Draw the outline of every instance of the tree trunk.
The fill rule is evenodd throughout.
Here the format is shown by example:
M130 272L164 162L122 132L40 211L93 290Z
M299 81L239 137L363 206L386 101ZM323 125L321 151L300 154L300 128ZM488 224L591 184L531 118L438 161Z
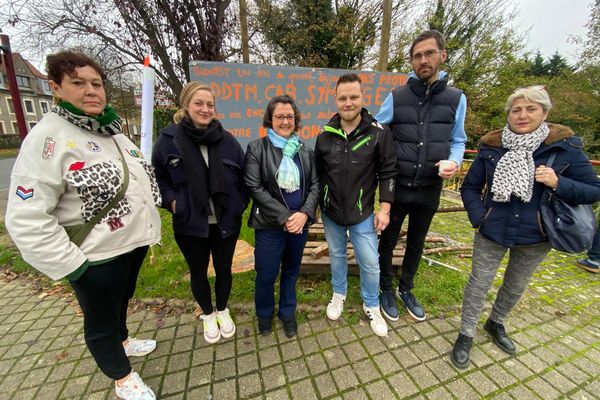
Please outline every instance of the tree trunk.
M249 59L248 28L247 15L247 5L246 0L239 0L239 5L241 33L241 43L243 62L247 64L250 62Z
M379 57L378 70L384 72L387 70L389 47L391 24L392 0L383 0L383 16L381 36L380 51Z

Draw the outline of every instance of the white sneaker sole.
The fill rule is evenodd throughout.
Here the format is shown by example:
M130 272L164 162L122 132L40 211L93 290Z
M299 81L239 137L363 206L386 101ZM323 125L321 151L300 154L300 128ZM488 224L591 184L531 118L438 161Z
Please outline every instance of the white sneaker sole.
M414 314L410 311L408 307L405 306L405 308L409 315L415 320L419 322L425 321L427 316L425 313L423 317L419 317Z
M341 313L338 315L334 317L333 317L328 313L326 313L327 318L332 321L336 321L341 317Z
M147 355L154 351L156 349L156 345L155 347L151 349L146 351L133 353L129 354L125 354L129 357L142 357Z
M382 325L384 326L385 330L382 329L382 332L378 332L375 327L376 323L375 324L375 319L370 317L363 303L363 311L369 321L372 331L378 336L382 337L386 337L389 331L389 329L385 320L382 316L380 316L381 320L383 323ZM377 307L380 308L380 306Z
M395 295L396 293L396 298L400 301L410 316L415 320L419 322L421 322L425 320L427 316L425 312L423 316L424 317L419 317L412 313L408 307L405 304L401 297L400 297L398 289L396 289Z
M372 325L371 327L372 331L378 336L381 337L385 337L388 335L388 331L387 328L385 332L378 333L373 327Z
M224 332L222 329L220 331L222 339L223 338L228 339L234 336L236 331L236 329L235 324L233 330L233 331L229 333Z
M220 335L215 338L210 338L205 335L203 335L206 342L210 344L215 344L219 342L221 338L221 335L219 334Z
M125 350L127 358L128 357L141 357L145 356L149 354L155 350L157 346L156 341L153 346L147 350L143 351L139 351L134 353L127 353L127 350Z
M392 317L385 312L384 308L380 306L380 309L383 316L387 319L394 322L399 320L399 316L398 316L395 318Z

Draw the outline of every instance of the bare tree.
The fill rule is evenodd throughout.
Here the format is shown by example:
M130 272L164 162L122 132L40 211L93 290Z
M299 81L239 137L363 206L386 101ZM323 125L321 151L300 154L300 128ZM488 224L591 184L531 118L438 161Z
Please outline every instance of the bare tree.
M229 51L239 51L228 46L232 41L229 32L235 22L228 10L231 0L19 0L12 0L0 10L0 21L11 25L16 32L19 43L28 50L44 53L68 46L83 44L101 59L106 49L114 49L118 59L112 61L120 65L141 64L145 55L152 55L156 61L152 66L161 82L177 96L185 81L189 80L190 61L195 60L223 61L231 55Z

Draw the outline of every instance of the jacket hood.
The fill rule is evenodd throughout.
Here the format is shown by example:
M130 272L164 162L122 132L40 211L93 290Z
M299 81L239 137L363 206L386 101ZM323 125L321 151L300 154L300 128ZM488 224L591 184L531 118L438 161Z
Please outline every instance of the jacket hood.
M549 131L550 131L547 137L544 141L544 144L549 145L564 139L575 136L574 131L570 128L564 125L548 123ZM481 139L481 143L489 146L496 147L502 147L502 135L503 129L496 129L498 130L491 131L484 135Z

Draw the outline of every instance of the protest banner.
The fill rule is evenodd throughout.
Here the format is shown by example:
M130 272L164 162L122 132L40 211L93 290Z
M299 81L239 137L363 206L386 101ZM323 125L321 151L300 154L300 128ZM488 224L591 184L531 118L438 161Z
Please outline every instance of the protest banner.
M382 103L393 88L405 84L408 78L408 74L311 68L256 65L250 64L195 61L190 64L190 80L200 81L210 86L216 97L217 118L222 122L223 126L235 136L244 148L249 142L266 135L266 129L262 127L262 119L266 106L271 98L283 94L287 94L294 98L301 112L302 126L299 130L299 137L311 147L321 129L336 112L334 96L336 83L339 76L348 72L355 72L361 77L364 94L364 105L373 115L377 114Z

